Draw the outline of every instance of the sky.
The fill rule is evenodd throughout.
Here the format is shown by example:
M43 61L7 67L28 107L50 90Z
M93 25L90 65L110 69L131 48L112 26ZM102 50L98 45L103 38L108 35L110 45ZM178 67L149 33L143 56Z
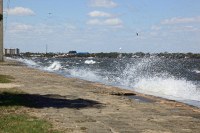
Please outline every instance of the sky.
M186 52L200 53L200 0L4 0L4 48L19 48L21 52L46 52L46 46L48 46L48 52L67 52L73 50L81 52L89 52L93 53L98 52L125 52L129 53L140 52L150 53L167 52Z

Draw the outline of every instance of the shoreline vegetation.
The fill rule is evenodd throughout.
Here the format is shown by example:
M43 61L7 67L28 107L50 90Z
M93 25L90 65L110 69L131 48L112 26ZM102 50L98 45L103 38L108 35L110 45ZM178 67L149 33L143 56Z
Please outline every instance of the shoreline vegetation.
M101 84L72 78L66 78L56 74L41 71L25 66L18 62L11 61L7 61L4 63L0 63L0 73L4 79L0 81L4 82L7 78L9 81L8 86L10 83L18 85L14 88L2 88L1 85L5 83L0 83L0 132L16 133L27 132L38 132L45 133L50 132L55 133L60 132L69 133L102 132L106 133L121 132L161 133L161 132L172 133L178 132L189 133L187 132L196 133L200 132L200 109L195 107L189 106L185 104L151 96L140 94L135 92Z
M51 57L58 58L63 58L80 57L88 57L105 58L141 58L155 57L171 59L200 59L200 54L198 53L170 53L166 52L162 53L145 53L141 52L131 53L120 53L116 52L104 53L94 53L82 52L70 51L67 53L51 53L53 52L47 53L35 53L29 52L21 53L20 56L25 57L46 57L53 58Z

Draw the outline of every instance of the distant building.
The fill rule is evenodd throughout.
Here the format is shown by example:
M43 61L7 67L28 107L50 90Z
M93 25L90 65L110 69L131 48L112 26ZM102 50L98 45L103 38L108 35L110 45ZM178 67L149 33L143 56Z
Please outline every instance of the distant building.
M70 51L64 56L67 57L75 57L77 55L77 51Z
M72 54L77 54L77 52L75 51L70 51L67 53Z
M20 55L20 51L17 47L17 49L4 49L4 55L7 56L19 56Z

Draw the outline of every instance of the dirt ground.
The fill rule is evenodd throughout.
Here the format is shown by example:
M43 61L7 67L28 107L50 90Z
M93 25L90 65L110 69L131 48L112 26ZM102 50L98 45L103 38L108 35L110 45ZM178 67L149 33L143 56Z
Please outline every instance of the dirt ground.
M9 75L13 76L15 79L12 84L8 84L6 85L0 84L0 88L15 88L23 91L27 93L26 98L34 103L30 105L24 105L30 115L38 117L52 122L55 128L67 133L109 133L179 133L200 133L200 109L179 103L174 101L170 101L150 96L144 95L114 87L107 86L97 83L90 82L78 79L68 78L52 73L43 72L35 69L29 68L21 64L14 62L6 62L0 64L0 74Z

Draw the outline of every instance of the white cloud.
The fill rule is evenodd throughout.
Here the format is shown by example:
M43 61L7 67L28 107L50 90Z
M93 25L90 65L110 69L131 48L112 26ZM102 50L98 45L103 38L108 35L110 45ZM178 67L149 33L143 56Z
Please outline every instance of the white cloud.
M195 17L187 18L183 18L173 17L175 18L167 19L164 20L160 23L163 24L167 25L171 24L175 24L188 23L199 23L200 21L200 17Z
M118 18L110 18L112 19L107 19L103 22L107 25L112 25L117 26L118 25L122 25L122 21Z
M95 7L100 7L109 8L113 8L117 6L117 3L116 3L111 0L90 0L90 6Z
M7 9L6 12L10 15L24 16L28 16L35 15L34 11L30 10L32 9L21 7L14 7L16 8Z
M103 20L97 19L92 19L87 22L87 24L92 25L98 25L113 26L122 26L123 23L121 19L117 18L110 18L108 19Z
M169 29L173 32L186 32L184 33L189 32L195 32L200 30L196 27L192 26L174 26L176 27Z
M92 25L102 25L103 23L104 22L98 19L92 19L88 21L87 24Z
M9 32L14 33L24 32L29 31L33 29L33 26L31 25L17 23L13 23L13 25L12 23L9 29Z
M90 17L111 17L112 15L108 13L100 11L93 11L88 14Z

